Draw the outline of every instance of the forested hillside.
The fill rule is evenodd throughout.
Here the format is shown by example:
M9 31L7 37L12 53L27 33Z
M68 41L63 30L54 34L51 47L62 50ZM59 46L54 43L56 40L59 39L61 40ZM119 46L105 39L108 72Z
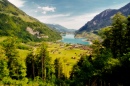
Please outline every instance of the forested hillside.
M33 18L27 15L6 0L0 0L0 86L129 86L130 84L130 26L130 16L123 15L123 14L119 12L114 15L111 19L111 23L109 26L102 28L98 31L94 32L100 36L100 41L94 34L86 33L90 40L89 41L93 40L93 44L89 45L73 44L68 44L56 41L61 39L60 33L54 31L44 24ZM82 36L83 35L87 36L83 32ZM87 39L81 39L86 40Z
M99 33L102 38L103 38L103 42L101 42L97 40L94 43L91 47L93 48L93 53L88 56L83 56L79 61L73 68L72 73L71 71L70 82L71 80L70 86L110 86L129 86L130 84L130 69L129 71L130 67L130 16L126 17L121 14L122 13L117 13L112 19L112 23L110 27L106 27L100 30Z
M55 31L54 31L48 27L44 24L33 18L29 16L17 8L6 0L1 0L0 3L0 36L15 36L24 41L41 41L45 40L50 41L55 41L61 39L61 37L59 33ZM26 28L30 28L29 30Z

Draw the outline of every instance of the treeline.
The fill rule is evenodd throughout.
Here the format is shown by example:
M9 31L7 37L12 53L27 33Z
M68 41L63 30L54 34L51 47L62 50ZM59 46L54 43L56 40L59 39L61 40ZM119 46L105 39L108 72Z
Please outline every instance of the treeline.
M73 68L70 78L70 86L129 86L130 84L130 16L126 17L121 14L122 13L118 13L112 18L112 22L111 26L107 27L104 28L99 31L100 36L103 38L103 41L101 42L97 40L95 40L93 45L91 46L93 49L93 51L91 55L87 56L82 56L80 60L78 62Z
M66 79L67 79L63 73L62 68L62 63L61 63L59 58L55 59L54 63L53 61L52 63L50 56L49 58L49 53L47 50L47 44L45 43L43 43L31 50L29 54L27 55L26 59L20 57L18 51L17 46L19 42L16 38L11 38L11 37L7 39L0 43L2 45L0 51L0 85L7 85L24 86L44 86L62 86L67 83L65 83Z
M0 43L1 44L0 49L0 85L9 85L24 86L28 85L41 86L129 86L130 84L130 32L130 16L126 17L121 14L122 13L117 13L112 19L112 25L104 28L99 31L99 35L101 36L103 40L101 41L96 40L94 41L92 46L90 47L93 49L91 55L86 56L82 56L78 62L74 65L69 78L66 77L63 72L62 64L58 58L53 62L52 62L50 56L49 58L49 53L47 50L47 44L43 43L40 44L34 47L33 48L27 56L26 59L21 58L18 54L18 50L16 45L18 41L14 38L10 38Z

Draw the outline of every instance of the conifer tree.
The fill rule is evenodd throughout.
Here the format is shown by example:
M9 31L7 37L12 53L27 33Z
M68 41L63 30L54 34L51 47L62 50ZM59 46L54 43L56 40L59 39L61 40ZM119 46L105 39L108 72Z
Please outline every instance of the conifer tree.
M7 56L8 62L9 76L13 79L21 79L25 77L26 75L26 67L24 61L23 63L19 62L22 60L19 59L18 52L16 49L16 40L18 39L14 38L10 37L12 38L9 38L5 41L3 42L3 46L5 53L6 58Z

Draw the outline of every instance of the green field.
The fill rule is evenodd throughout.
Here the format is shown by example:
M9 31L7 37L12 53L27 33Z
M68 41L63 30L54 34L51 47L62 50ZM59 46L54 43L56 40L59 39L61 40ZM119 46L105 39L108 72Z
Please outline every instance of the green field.
M47 49L49 53L49 55L51 58L51 63L54 64L54 60L57 58L60 58L60 61L62 65L63 69L63 73L68 77L69 77L70 73L69 73L71 70L74 64L76 64L76 62L80 59L81 55L86 54L86 50L82 50L77 48L71 48L70 50L71 45L67 46L65 45L67 44L59 43L53 43L51 42L46 44L48 44L48 49ZM26 58L26 57L30 51L28 50L23 50L19 49L18 52L19 50L19 54L21 58L21 59L25 60ZM39 46L40 43L36 43L35 45L32 45L32 47L36 46L35 47Z
M80 59L81 55L86 54L86 50L83 50L75 48L71 48L70 49L71 45L70 46L66 46L66 44L56 43L49 43L48 45L48 49L50 57L52 58L52 61L53 63L56 58L60 58L60 61L63 67L63 73L68 77L69 77L69 73L71 70L74 64L76 64L76 62Z
M62 65L63 71L64 74L68 77L69 77L69 73L71 70L74 64L76 64L76 62L80 59L81 55L86 54L86 50L84 50L76 48L72 48L71 49L72 45L69 45L61 43L54 43L50 42L46 44L48 45L48 47L49 55L51 58L51 63L54 64L54 60L57 58L60 58L60 61ZM18 58L22 61L26 61L25 60L27 56L30 52L30 50L31 49L39 47L40 43L29 43L25 44L18 44L24 46L29 46L30 48L30 49L20 49L16 49L18 50L18 54L20 58ZM0 43L6 39L8 38L6 37L0 37Z
M2 36L1 38L0 36L0 42L1 42L7 39L7 37L6 36Z

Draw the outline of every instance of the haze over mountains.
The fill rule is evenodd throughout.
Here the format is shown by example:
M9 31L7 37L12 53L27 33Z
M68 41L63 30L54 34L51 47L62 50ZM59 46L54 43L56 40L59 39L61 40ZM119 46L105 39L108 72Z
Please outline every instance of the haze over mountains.
M130 3L129 3L123 7L119 9L108 9L95 16L92 20L88 22L76 32L79 33L86 31L87 32L88 32L96 30L100 30L99 29L110 25L111 23L111 17L115 15L114 14L118 13L119 12L120 12L126 16L130 15Z
M48 26L53 29L59 31L57 32L68 33L73 33L77 30L73 29L69 29L65 27L58 24L45 24Z

